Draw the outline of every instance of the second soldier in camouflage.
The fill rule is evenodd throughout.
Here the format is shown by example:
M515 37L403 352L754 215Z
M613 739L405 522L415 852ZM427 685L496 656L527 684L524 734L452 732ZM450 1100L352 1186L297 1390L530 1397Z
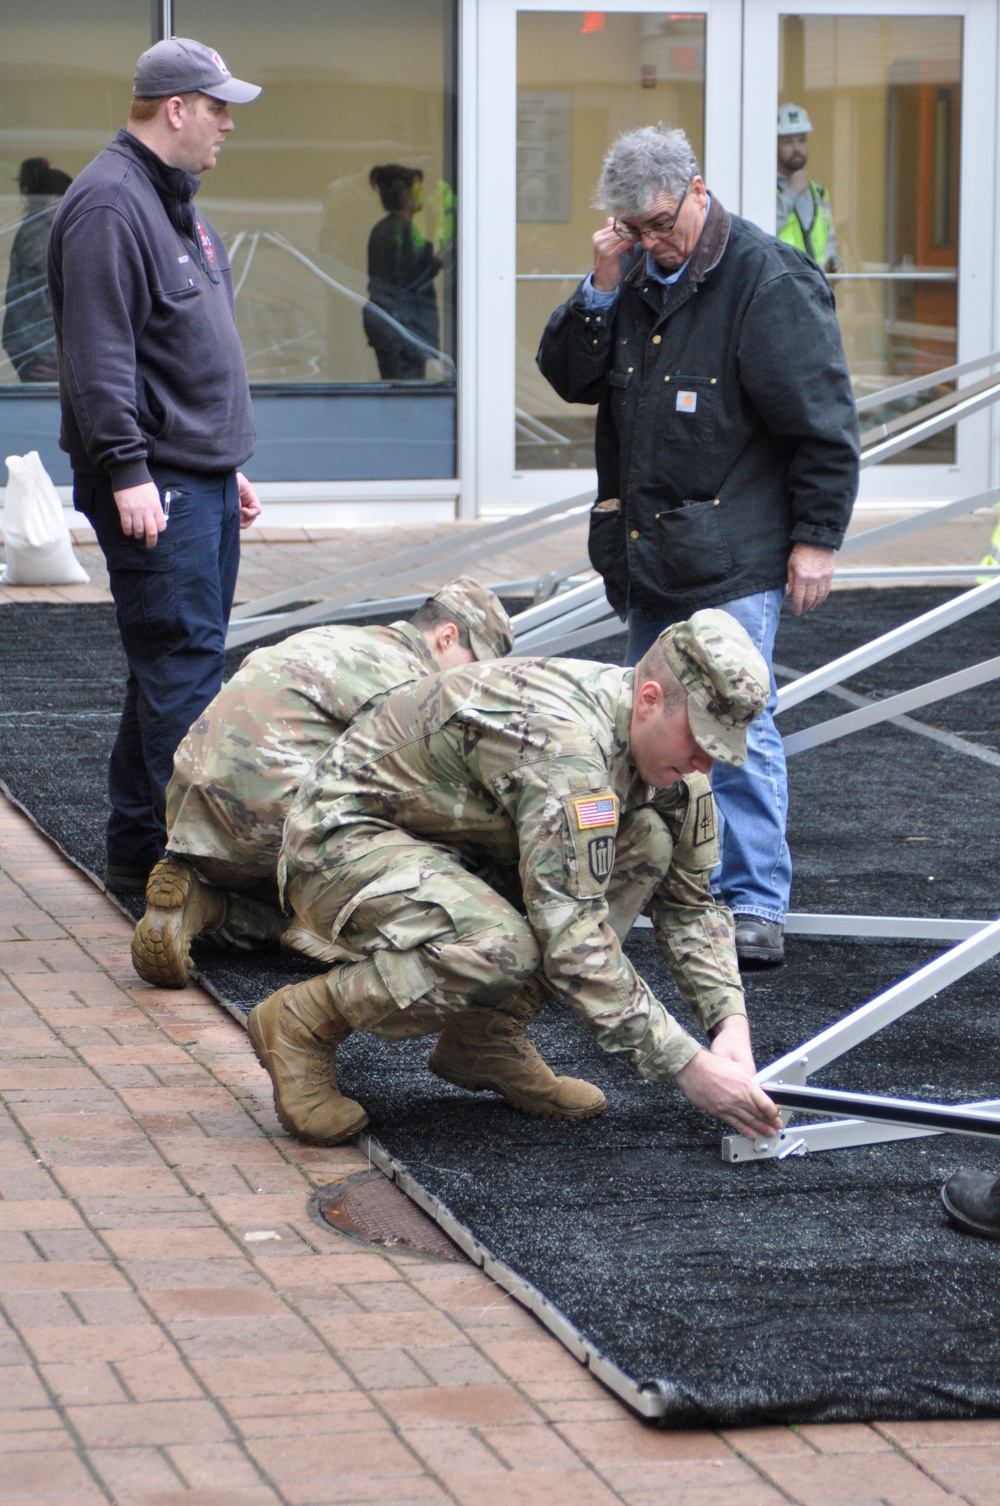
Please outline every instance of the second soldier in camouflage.
M136 930L132 950L134 965L144 979L162 986L183 987L190 974L190 939L202 932L234 945L271 940L295 946L303 939L279 912L276 872L284 821L299 786L317 756L354 721L396 688L443 668L506 654L514 641L509 619L496 594L470 577L460 577L429 598L411 619L384 626L331 626L309 629L250 655L189 731L177 751L167 794L168 856L153 869L147 888L147 911Z

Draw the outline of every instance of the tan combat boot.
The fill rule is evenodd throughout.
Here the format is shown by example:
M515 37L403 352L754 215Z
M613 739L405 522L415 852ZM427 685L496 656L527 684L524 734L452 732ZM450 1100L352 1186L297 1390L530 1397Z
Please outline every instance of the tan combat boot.
M189 863L169 855L157 863L150 874L146 889L146 911L136 928L132 943L132 959L136 972L146 981L162 987L183 988L188 984L191 968L190 945L195 935L214 932L223 925L226 914L226 895L203 882Z
M492 1090L501 1094L513 1108L535 1116L583 1119L599 1115L606 1107L605 1095L595 1086L583 1080L553 1074L525 1033L527 1021L494 1009L472 1009L448 1019L428 1060L429 1069L444 1080L472 1091Z
M293 1137L311 1144L335 1145L359 1132L368 1122L363 1106L338 1092L335 1051L351 1032L351 1027L340 1015L330 995L325 975L279 989L251 1012L248 1021L249 1036L258 1059L272 1079L275 1109L283 1128Z

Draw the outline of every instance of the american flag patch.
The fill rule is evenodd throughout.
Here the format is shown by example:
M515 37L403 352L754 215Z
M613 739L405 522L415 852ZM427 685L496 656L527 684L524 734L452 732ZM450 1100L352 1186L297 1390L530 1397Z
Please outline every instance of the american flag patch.
M573 800L579 830L617 824L616 798L612 795L604 797Z

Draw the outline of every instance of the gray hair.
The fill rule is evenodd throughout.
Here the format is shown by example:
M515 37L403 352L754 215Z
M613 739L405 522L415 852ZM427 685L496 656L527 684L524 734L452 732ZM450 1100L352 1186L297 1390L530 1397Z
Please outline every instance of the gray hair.
M605 158L595 194L594 207L616 216L646 213L662 192L675 199L680 197L693 176L700 171L697 159L684 132L678 128L670 128L661 124L639 128L622 134L613 142Z

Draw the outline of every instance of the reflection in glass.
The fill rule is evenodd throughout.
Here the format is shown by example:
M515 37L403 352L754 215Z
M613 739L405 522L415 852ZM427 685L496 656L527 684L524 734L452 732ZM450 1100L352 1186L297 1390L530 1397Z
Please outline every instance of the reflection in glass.
M368 179L379 195L386 214L374 227L369 238L367 254L369 302L363 310L363 327L377 359L382 380L423 380L428 358L438 355L439 326L437 302L433 282L444 264L413 221L423 204L423 171L393 163L372 168Z
M224 236L233 266L237 316L252 382L290 384L453 382L454 378L454 79L455 0L288 0L278 8L269 0L174 0L174 30L216 46L235 72L264 86L253 106L233 111L236 126L213 171L205 176L198 200ZM409 206L381 215L371 171L389 168L412 172L419 191Z
M45 260L50 224L60 197L79 172L110 140L127 119L135 60L150 43L150 7L145 0L32 0L31 5L5 6L0 73L0 270L3 291L0 384L13 389L55 381L54 345L45 278Z
M25 383L53 381L57 379L55 335L47 284L47 246L53 218L60 199L73 181L68 174L52 167L46 158L34 157L23 160L18 175L18 185L25 201L24 215L11 244L2 327L2 345L20 380Z
M907 379L930 373L957 362L958 241L962 18L935 16L878 16L788 15L781 18L779 82L779 130L782 110L796 105L808 116L808 176L828 194L844 273L832 277L845 346L858 398ZM895 463L951 463L955 456L955 432L951 430L903 453ZM901 411L897 406L867 414L864 427ZM914 408L948 386L912 398Z
M549 316L591 266L590 236L604 222L591 203L606 148L621 131L660 122L683 128L700 160L704 150L705 16L691 13L525 12L518 15L516 437L517 469L593 468L595 408L562 403L535 367L535 351Z

